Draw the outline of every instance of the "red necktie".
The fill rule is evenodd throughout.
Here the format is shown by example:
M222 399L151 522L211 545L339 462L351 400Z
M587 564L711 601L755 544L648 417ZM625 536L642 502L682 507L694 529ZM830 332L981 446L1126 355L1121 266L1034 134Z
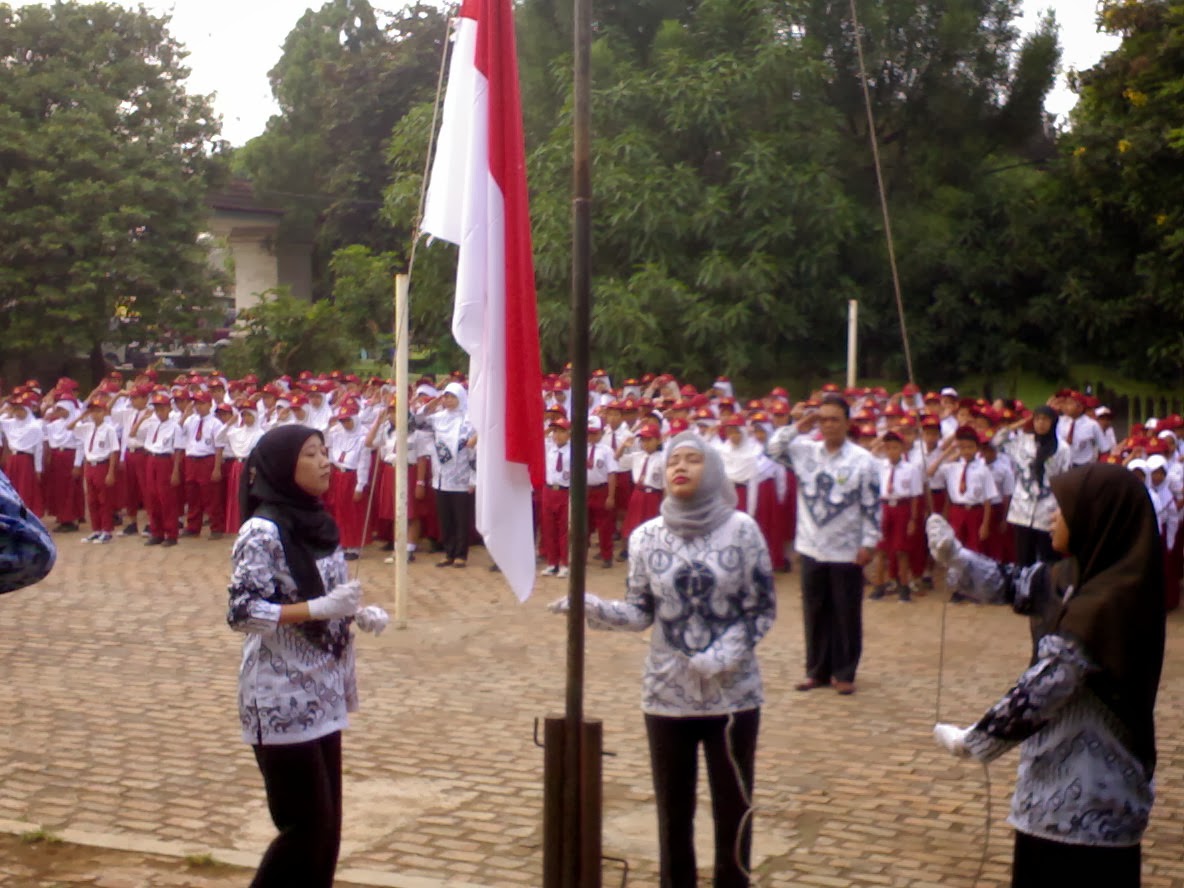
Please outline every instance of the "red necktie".
M614 428L611 432L610 438L611 446L615 455L617 449L616 440L616 432Z
M1067 443L1071 445L1074 441L1075 423L1075 419L1072 419L1070 425L1067 438Z
M641 484L646 485L648 477L647 473L648 465L650 458L648 454L643 462L643 465L640 482Z
M205 417L199 416L199 422L196 433L196 439L199 443L201 441L204 418Z
M156 426L152 440L152 443L156 443L158 438L162 423L158 422L158 425Z
M964 464L959 483L959 492L963 494L967 493L967 474L970 462L966 461Z
M562 450L557 450L556 471L561 473L563 469L563 454Z
M588 469L594 469L594 451L595 445L590 445L588 450L587 465L586 463Z
M894 491L894 478L896 466L894 463L890 469L890 473L888 481L887 490L888 495L892 495Z
M97 432L98 426L97 424L93 426L92 433L87 449L89 451L93 452L94 443Z

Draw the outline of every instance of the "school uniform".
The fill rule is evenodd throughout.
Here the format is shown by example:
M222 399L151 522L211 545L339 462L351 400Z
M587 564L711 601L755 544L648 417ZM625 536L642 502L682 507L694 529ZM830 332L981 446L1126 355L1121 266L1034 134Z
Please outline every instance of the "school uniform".
M947 502L947 496L946 483L943 475L937 473L929 477L929 483L931 510L928 514L944 514ZM940 462L943 452L939 443L930 450L925 448L925 444L922 440L921 444L923 456L922 469L927 473Z
M623 421L617 428L605 426L602 440L611 450L617 463L617 467L613 474L615 479L615 508L614 527L622 521L626 512L633 488L633 481L630 460L624 458L635 451L636 438Z
M1173 557L1179 528L1180 518L1175 496L1169 482L1166 478L1161 484L1155 485L1148 482L1148 492L1155 508L1157 521L1163 546L1164 586L1165 609L1169 611L1176 609L1180 602L1180 575L1177 560Z
M44 469L44 431L42 422L29 413L22 419L11 417L0 418L0 432L9 451L8 458L4 468L10 482L27 508L40 518L44 514L41 487L41 476Z
M43 474L43 501L45 514L54 516L61 525L75 524L83 518L85 502L82 480L74 477L76 454L80 444L74 430L69 428L70 418L61 418L44 423L45 440L48 447L48 456Z
M939 468L935 477L941 476L946 488L948 497L947 518L960 542L972 551L984 553L987 542L979 538L986 508L1000 497L991 473L984 462L976 456L968 461L960 458L955 462L945 462Z
M999 495L999 502L990 504L991 516L991 531L985 554L1002 564L1015 563L1014 534L1007 519L1015 486L1015 472L1011 462L1003 453L999 453L994 461L987 464Z
M180 455L184 454L185 440L183 429L171 416L162 421L154 415L144 422L142 427L147 455L147 489L146 506L149 517L150 538L177 541L180 512L179 498L181 485L173 486L171 482L175 464L180 469Z
M92 531L108 534L113 532L114 514L118 492L114 483L108 486L107 479L116 473L115 465L120 449L120 442L116 425L107 415L97 423L89 419L80 421L75 427L77 436L82 445L75 453L76 466L82 467L89 521Z
M613 453L603 438L599 444L589 443L587 459L587 504L589 533L596 532L601 562L611 562L613 555L613 539L616 510L616 482L618 465ZM613 507L606 506L610 490L610 478L612 479Z
M665 452L660 449L651 454L642 450L632 455L632 477L634 486L625 518L622 527L622 539L627 542L634 529L659 514L664 493L665 477Z
M208 516L211 533L223 533L225 529L225 506L221 484L212 478L215 461L216 441L224 424L211 412L204 416L193 414L184 421L184 492L187 509L185 535L195 536L200 534L204 516Z
M225 527L227 532L237 533L240 528L242 521L240 513L238 492L242 474L246 461L264 432L257 421L249 426L236 424L227 426L223 431L223 459L222 463L226 494L226 510Z
M924 569L926 552L923 544L925 515L922 507L923 481L919 466L902 459L895 464L883 459L880 472L881 538L878 547L887 562L888 574L892 580L899 580L899 555L907 556L910 570L914 578L920 576ZM913 526L910 534L909 523Z
M147 460L147 455L143 447L143 425L133 433L136 422L143 416L152 414L148 407L138 411L128 403L127 407L117 412L113 409L111 415L120 433L120 459L117 469L117 485L118 495L117 508L128 510L130 520L134 522L139 511L144 508Z
M787 535L785 503L789 493L788 479L791 473L782 465L762 454L758 458L758 466L754 516L768 547L774 570L784 570L788 563L785 552L786 544L793 538Z
M540 547L543 558L549 569L569 564L568 540L569 520L569 499L571 471L571 448L569 442L560 447L549 438L545 450L545 463L546 471L545 484L540 496Z
M365 445L365 433L355 424L354 430L347 430L341 423L334 423L328 430L325 441L331 464L331 477L326 506L338 524L341 546L345 549L359 549L363 544L368 503L364 495L368 486L371 452ZM355 499L355 494L364 494L360 499Z

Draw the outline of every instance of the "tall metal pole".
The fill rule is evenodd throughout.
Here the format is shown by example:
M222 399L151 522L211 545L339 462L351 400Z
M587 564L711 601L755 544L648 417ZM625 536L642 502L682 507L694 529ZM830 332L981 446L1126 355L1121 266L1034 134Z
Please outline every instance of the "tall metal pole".
M409 397L408 360L409 342L408 300L410 276L400 273L396 278L395 345L397 409L396 414L396 434L397 456L394 470L395 562L395 628L406 629L408 606L407 598L408 576L408 517L407 513Z
M585 567L587 543L587 480L586 471L591 283L591 181L590 158L591 100L590 82L591 0L574 0L573 204L572 277L570 347L572 370L572 396L571 400L572 446L570 497L569 609L564 747L564 888L579 888L583 869L582 790L583 697L585 662Z

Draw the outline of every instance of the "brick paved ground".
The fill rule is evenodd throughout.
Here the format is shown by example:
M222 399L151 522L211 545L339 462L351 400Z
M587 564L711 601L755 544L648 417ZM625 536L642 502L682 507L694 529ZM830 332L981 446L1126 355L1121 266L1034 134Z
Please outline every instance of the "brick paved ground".
M0 598L0 708L0 821L34 824L56 834L138 850L111 851L0 842L0 885L203 886L243 885L243 870L207 870L145 853L153 849L205 853L248 865L271 835L251 751L239 741L234 700L240 640L223 623L229 545L189 539L173 550L149 549L123 538L106 547L81 545L76 535L60 537L61 557L52 577L37 587ZM362 708L346 738L346 824L342 866L357 874L385 874L389 885L538 886L540 879L541 753L531 742L532 720L563 706L564 621L545 612L545 604L564 590L562 581L544 580L533 601L519 607L478 550L468 571L436 570L426 557L412 567L411 628L360 641ZM803 654L796 579L782 576L778 587L781 619L761 648L768 690L758 757L757 869L761 886L970 886L983 848L984 771L938 752L931 740L941 607L935 595L910 606L891 601L866 603L865 660L856 697L792 692ZM605 827L605 853L630 861L630 885L655 885L655 832L638 690L645 639L630 634L589 634L587 709L605 722ZM1027 626L1006 610L950 607L943 718L966 724L999 695L1027 662ZM1160 710L1160 799L1146 845L1146 886L1184 886L1180 841L1184 820L1184 654L1178 642L1184 623L1172 618ZM1006 885L1011 834L1003 819L1016 760L1013 754L992 767L994 814L984 886ZM389 604L391 569L370 551L360 565L369 599ZM591 568L590 589L603 596L619 594L624 570ZM710 861L710 838L704 829L700 863ZM611 866L605 884L620 884Z

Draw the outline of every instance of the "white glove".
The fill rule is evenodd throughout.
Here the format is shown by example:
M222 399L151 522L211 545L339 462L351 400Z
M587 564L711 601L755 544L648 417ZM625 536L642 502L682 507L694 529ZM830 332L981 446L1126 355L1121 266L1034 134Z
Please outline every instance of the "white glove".
M359 630L372 633L376 636L380 635L389 623L389 615L384 609L376 605L371 605L359 609L354 616L356 624Z
M342 619L354 616L358 608L362 592L360 583L355 580L340 584L324 595L307 601L310 618L314 620L323 620Z
M716 677L729 670L728 664L724 662L723 658L707 651L702 651L690 657L689 662L692 669L701 676L708 679Z
M935 514L929 517L926 522L926 534L930 552L937 563L943 566L948 566L955 561L963 548L955 536L952 526L941 515Z
M567 595L557 599L547 606L548 611L555 614L565 614L569 612L570 608L570 603ZM601 605L601 600L595 595L585 592L585 608L586 614Z
M957 757L968 757L970 753L965 744L965 738L970 730L946 723L938 723L933 730L934 738L938 745Z

